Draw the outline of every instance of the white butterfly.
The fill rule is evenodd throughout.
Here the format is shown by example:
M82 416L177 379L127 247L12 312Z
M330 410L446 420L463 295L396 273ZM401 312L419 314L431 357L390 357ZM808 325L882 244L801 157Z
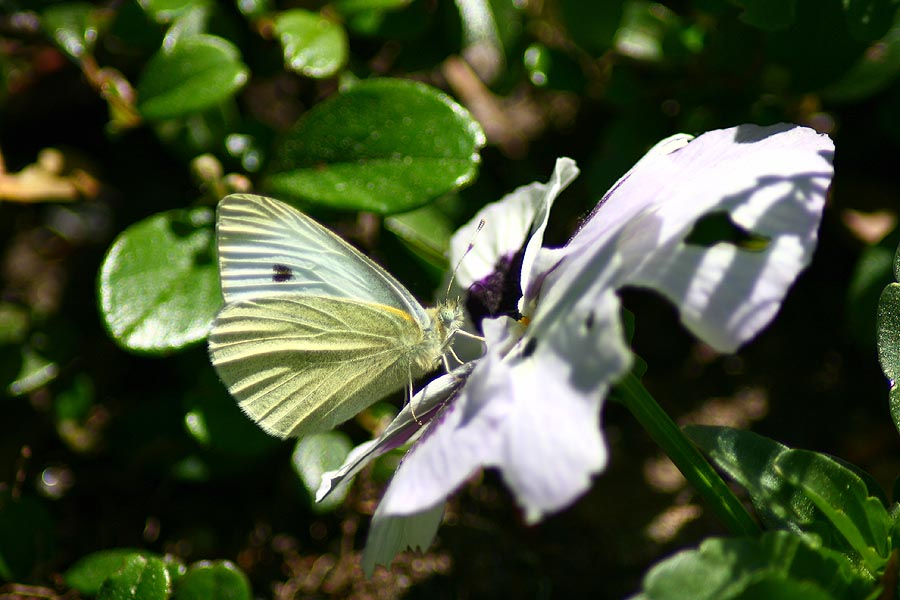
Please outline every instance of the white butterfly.
M236 194L225 197L218 206L217 225L218 260L225 305L213 324L209 338L209 353L217 372L242 409L267 432L280 437L301 436L333 428L381 398L437 367L462 323L462 308L453 300L425 310L397 279L320 224L284 203L257 195Z

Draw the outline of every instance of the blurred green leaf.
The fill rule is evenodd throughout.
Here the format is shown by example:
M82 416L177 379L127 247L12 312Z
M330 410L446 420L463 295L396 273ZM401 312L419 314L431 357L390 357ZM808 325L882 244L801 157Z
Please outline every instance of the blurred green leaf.
M98 600L167 600L171 593L171 582L169 573L163 561L155 556L144 556L140 554L131 554L125 557L124 563L120 569L111 575L102 583L98 595Z
M86 417L94 399L94 386L90 376L84 373L79 373L69 386L59 392L56 396L54 402L54 409L58 421L70 420L75 421L81 421Z
M160 23L169 23L185 14L198 8L207 8L212 4L211 0L137 0L144 11L154 20Z
M236 566L228 561L201 561L191 565L181 580L177 582L174 598L178 600L251 600L252 596L249 582L243 572Z
M18 581L30 579L33 569L53 557L56 542L55 526L43 503L32 497L12 498L8 489L0 495L0 578L7 581Z
M665 58L664 41L668 33L679 25L679 20L676 14L661 4L642 0L627 0L625 4L620 26L615 34L615 48L621 54L637 60L652 62L660 62Z
M846 557L818 546L808 539L786 531L770 531L762 534L759 538L709 539L703 542L698 549L682 551L656 565L644 576L641 593L632 600L849 600L876 597L877 583L860 575Z
M106 579L124 567L127 560L133 556L140 556L149 557L153 554L141 550L126 548L119 548L95 552L82 557L63 574L63 578L66 584L86 595L96 595Z
M742 8L741 20L748 24L763 30L770 31L780 30L790 26L796 19L796 0L730 0L730 2Z
M405 7L410 4L411 0L334 0L331 5L344 16L351 16L362 11L377 11L394 10Z
M560 7L564 23L574 42L594 56L599 56L611 48L614 39L624 12L625 0L608 0L600 2L584 2L580 0L560 0Z
M324 17L319 14L301 9L293 9L280 13L275 19L275 30L283 48L285 64L293 70L307 77L318 78L331 77L340 70L347 61L348 53L348 43L346 33L341 25Z
M533 43L524 51L523 62L533 85L540 87L546 87L551 89L576 92L581 92L584 88L586 81L585 77L577 63L568 55L538 43Z
M446 269L447 263L445 254L449 246L449 241L455 229L454 224L448 216L434 203L409 212L393 215L385 219L384 224L385 228L393 233L418 256L437 268Z
M304 115L275 152L271 170L264 183L267 190L276 196L349 210L363 210L386 214L412 210L447 192L465 185L475 177L480 159L478 152L485 140L481 127L468 112L445 95L423 84L403 80L378 79L362 82L344 93L321 103Z
M210 368L207 376L201 379L201 384L185 395L186 412L184 418L185 426L191 436L202 445L230 457L255 457L267 453L280 444L280 440L268 435L243 413L234 400L226 393L224 388L214 377Z
M273 11L272 0L237 0L236 3L238 8L243 15L249 18L254 19L259 18Z
M331 471L340 468L353 446L349 437L338 431L331 431L304 437L297 442L292 457L292 464L310 498L314 498L321 482L322 475L327 471ZM313 504L313 509L317 512L327 512L333 510L341 504L346 496L348 490L347 486L342 486L321 502Z
M897 230L877 244L865 247L858 258L847 288L847 316L850 332L862 348L870 349L876 347L877 318L879 299L885 286L893 282L892 269L894 254L900 239L900 230Z
M821 512L840 532L861 557L872 574L879 573L887 561L890 551L889 533L892 521L880 500L869 495L866 485L856 474L825 456L814 452L803 450L791 450L780 455L775 462L775 468L790 482L800 487Z
M25 345L22 349L20 368L15 378L9 385L8 390L11 395L16 396L30 393L46 385L55 379L59 373L59 367L57 363L45 357L29 345Z
M788 83L791 89L802 91L816 90L837 81L857 63L866 48L866 44L851 36L842 6L842 0L796 0L797 18L788 28L773 32L767 37L768 60L773 66L779 63L787 68Z
M219 37L203 34L182 38L170 49L162 49L148 61L137 84L138 108L143 117L149 120L169 119L183 116L209 108L233 96L247 81L249 74L247 67L241 62L239 51L231 42Z
M100 307L105 324L114 340L124 348L141 352L160 353L179 349L204 339L212 320L222 303L213 248L213 212L207 208L197 208L188 211L175 210L157 214L130 226L119 235L109 249L101 267L99 282Z
M845 14L851 35L859 41L870 42L880 38L886 34L894 23L900 4L900 0L843 0Z
M66 53L73 58L79 59L91 53L99 35L96 15L97 7L87 2L63 2L46 7L41 16L41 23L43 28Z
M30 321L28 312L24 307L8 302L0 302L0 345L10 345L22 343L25 339L28 331Z

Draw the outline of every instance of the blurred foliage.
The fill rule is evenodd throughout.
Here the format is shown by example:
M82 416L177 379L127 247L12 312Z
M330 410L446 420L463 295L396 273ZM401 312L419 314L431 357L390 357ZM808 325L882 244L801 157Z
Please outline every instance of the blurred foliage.
M877 294L889 281L900 188L900 24L897 0L610 0L343 0L291 3L268 0L122 0L102 2L0 1L0 238L4 241L0 280L0 384L4 388L0 477L0 591L122 595L138 577L150 597L208 597L217 586L232 586L222 594L291 597L566 595L623 596L638 589L641 574L660 553L705 533L687 528L683 538L651 543L642 532L675 497L646 487L626 492L617 475L623 468L633 480L649 450L614 409L606 417L616 462L577 508L527 530L492 475L450 504L440 543L425 557L402 556L393 570L366 582L359 568L359 549L387 470L376 465L350 488L345 503L324 513L311 507L312 478L384 424L376 409L363 413L338 436L297 450L266 437L245 418L213 374L201 342L220 302L213 251L212 208L227 192L256 190L292 201L374 256L426 301L441 284L447 236L481 206L522 184L547 178L558 155L576 158L584 174L559 203L547 238L561 243L602 194L654 142L676 132L692 133L743 123L796 122L830 134L835 140L837 173L816 262L798 292L804 309L784 309L799 325L759 342L768 354L746 352L743 369L695 350L687 366L670 364L678 329L659 329L656 308L636 299L636 349L649 363L648 379L702 371L733 392L758 384L769 386L773 425L808 448L839 444L873 413L889 424L885 386L875 363ZM687 411L693 394L729 391L660 384ZM863 457L900 455L893 442Z

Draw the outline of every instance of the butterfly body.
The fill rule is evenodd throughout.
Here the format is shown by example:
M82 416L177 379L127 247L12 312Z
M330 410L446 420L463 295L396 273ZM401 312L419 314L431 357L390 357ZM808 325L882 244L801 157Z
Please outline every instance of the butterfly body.
M454 301L426 310L390 274L313 220L285 204L264 197L242 194L229 196L220 203L217 230L221 278L226 304L215 321L209 337L210 356L217 372L242 409L267 432L280 437L300 436L333 428L381 398L400 389L438 366L462 320L461 308Z

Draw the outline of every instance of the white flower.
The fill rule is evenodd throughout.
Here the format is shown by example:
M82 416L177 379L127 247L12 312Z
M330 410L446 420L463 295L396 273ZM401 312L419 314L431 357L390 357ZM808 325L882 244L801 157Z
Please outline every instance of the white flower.
M605 468L608 456L599 422L603 401L611 385L628 372L634 359L624 335L618 290L627 285L654 288L675 304L687 329L720 352L732 352L755 335L773 319L789 286L811 259L823 206L832 175L833 144L829 138L804 127L782 124L768 127L748 125L706 133L694 140L682 134L660 142L608 192L569 243L561 249L542 249L542 239L552 201L578 173L573 161L560 158L549 184L531 184L486 207L454 237L450 253L453 264L465 249L479 220L487 223L458 272L459 282L476 293L468 305L488 313L481 322L487 350L466 380L446 375L416 398L429 401L431 421L396 472L373 520L363 565L369 570L409 545L426 548L436 532L445 499L479 468L497 468L530 523L568 506L588 489L594 476ZM725 228L725 237L700 240L694 225L711 215Z

